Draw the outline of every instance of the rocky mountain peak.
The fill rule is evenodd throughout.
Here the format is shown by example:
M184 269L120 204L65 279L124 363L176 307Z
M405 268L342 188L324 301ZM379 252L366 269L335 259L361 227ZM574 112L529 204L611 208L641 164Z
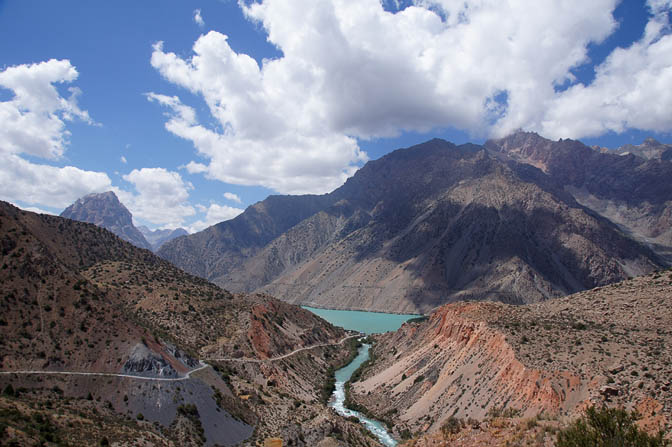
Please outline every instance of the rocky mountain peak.
M59 216L79 221L91 223L107 229L123 239L141 248L152 249L152 247L147 241L140 231L133 225L131 213L119 200L113 191L108 191L103 193L97 193L89 194L79 199L63 211Z
M657 146L661 145L661 143L655 139L651 137L649 137L644 140L643 145L648 146Z

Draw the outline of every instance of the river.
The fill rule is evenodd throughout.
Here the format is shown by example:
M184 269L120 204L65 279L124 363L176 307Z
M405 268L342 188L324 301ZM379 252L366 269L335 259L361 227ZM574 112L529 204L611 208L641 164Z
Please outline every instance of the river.
M405 315L371 312L321 309L304 306L305 309L309 310L333 324L344 328L370 334L397 330L405 321L419 316L409 314ZM358 354L352 362L335 372L335 390L329 403L338 413L345 417L353 416L359 419L363 426L373 434L385 447L395 447L398 443L388 432L383 424L360 413L345 407L344 403L345 397L345 384L350 378L356 369L369 358L369 351L370 345L364 343L359 349Z

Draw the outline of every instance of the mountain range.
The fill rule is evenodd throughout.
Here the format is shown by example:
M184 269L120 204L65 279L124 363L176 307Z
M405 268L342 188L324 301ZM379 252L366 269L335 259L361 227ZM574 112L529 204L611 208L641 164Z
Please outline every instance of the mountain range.
M672 162L663 159L605 153L573 140L550 141L533 133L518 132L505 138L486 142L483 146L468 144L459 146L437 139L395 152L368 163L336 191L320 196L272 196L248 208L241 216L163 245L158 254L186 271L236 291L264 291L288 302L326 307L399 312L425 312L444 303L460 300L494 300L509 303L528 303L558 297L643 274L669 264L672 242L670 231Z
M164 244L178 237L189 234L184 228L170 229L163 229L151 230L142 224L141 226L137 227L147 241L151 246L153 251L156 252Z

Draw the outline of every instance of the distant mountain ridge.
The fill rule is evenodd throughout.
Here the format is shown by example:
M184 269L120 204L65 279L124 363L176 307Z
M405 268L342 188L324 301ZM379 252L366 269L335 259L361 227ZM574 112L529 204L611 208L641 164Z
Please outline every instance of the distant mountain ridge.
M576 202L559 177L543 172L543 159L519 160L516 154L501 150L494 141L484 146L469 144L459 146L437 139L410 148L398 150L365 165L339 189L321 196L273 196L248 208L239 217L169 243L160 248L159 255L192 273L236 291L264 291L290 302L328 307L405 312L424 312L438 305L455 300L497 300L512 303L532 302L565 295L644 273L664 265L664 261L649 248L625 235L617 226ZM580 164L583 152L601 156L598 152L577 142L571 148L582 146L575 162ZM538 136L537 145L553 143Z
M121 238L129 242L138 247L152 250L152 246L145 238L139 230L133 225L131 213L118 199L114 192L110 191L102 193L97 193L89 194L79 199L63 211L59 216L79 221L91 223L109 230Z
M672 144L664 144L652 138L646 138L642 144L638 145L627 144L613 151L607 148L595 147L594 148L603 153L615 153L621 155L625 155L632 154L641 158L648 159L656 159L666 161L672 160Z
M144 225L137 227L147 241L152 246L152 250L156 252L163 244L176 238L182 236L189 234L185 229L181 228L173 229L151 230Z

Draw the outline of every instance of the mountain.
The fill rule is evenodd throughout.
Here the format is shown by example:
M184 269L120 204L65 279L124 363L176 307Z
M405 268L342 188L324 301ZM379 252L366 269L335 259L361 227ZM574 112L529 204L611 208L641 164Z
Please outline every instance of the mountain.
M151 250L152 246L147 241L140 231L133 225L131 213L128 210L118 199L114 192L108 190L108 192L96 194L89 194L79 199L63 211L60 216L78 221L92 223L96 225L109 230L121 238L129 242L138 247Z
M641 146L626 146L614 152L598 152L578 141L570 140L550 141L533 133L519 132L505 138L486 142L485 147L521 162L540 168L580 203L617 224L631 236L650 247L672 264L672 181L672 160L667 154L672 154L672 145L663 145L649 138Z
M347 436L363 446L374 445L355 424L331 412L321 400L332 370L347 361L354 347L342 341L345 333L309 312L263 294L234 295L202 279L185 273L150 252L136 247L98 226L54 216L38 215L0 201L0 389L5 390L0 399L0 442L4 445L31 445L42 442L63 443L70 445L98 445L106 438L110 441L166 446L255 444L278 432L295 445L315 445L332 433Z
M210 280L220 277L259 251L272 240L302 221L333 203L334 199L328 195L317 196L313 195L301 196L270 196L265 200L247 208L245 212L233 219L219 223L200 232L168 242L159 249L158 254L186 271Z
M156 252L163 244L176 238L188 234L188 232L182 228L157 230L151 230L145 226L139 226L138 229L149 243L152 247L152 251Z
M488 299L512 303L535 302L622 280L658 268L664 262L650 249L626 236L617 226L578 203L552 176L502 153L471 144L459 146L437 139L410 148L398 150L367 164L335 192L321 196L275 196L254 205L234 219L164 245L158 253L183 269L236 291L263 291L290 302L327 307L404 312L425 312L448 301Z
M626 155L633 154L636 156L646 159L656 159L666 161L672 160L672 145L668 144L664 144L652 138L648 138L640 145L633 145L631 144L625 145L613 151L605 148L597 148L600 152L607 153L615 153L621 155Z
M668 348L672 340L672 268L645 276L578 293L567 297L524 306L512 306L499 303L454 303L439 308L423 322L404 324L398 332L378 335L371 356L374 360L358 373L359 379L350 386L350 400L363 407L375 418L394 421L394 433L417 433L436 434L449 418L473 420L465 430L461 444L421 443L417 445L503 445L507 436L536 427L535 422L547 421L555 427L580 413L585 407L605 405L637 410L643 417L639 424L654 432L663 428L669 434L672 427L672 353ZM491 442L475 441L477 435L484 435L497 429L500 433ZM505 413L516 418L512 422L494 420ZM533 445L550 445L538 441Z

